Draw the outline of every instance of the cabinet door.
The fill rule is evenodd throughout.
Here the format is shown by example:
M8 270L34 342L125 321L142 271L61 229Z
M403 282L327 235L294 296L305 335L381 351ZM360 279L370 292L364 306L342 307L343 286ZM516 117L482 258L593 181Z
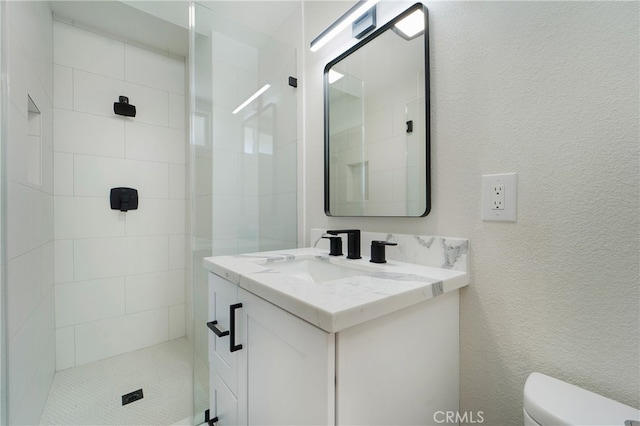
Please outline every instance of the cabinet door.
M337 333L337 409L339 425L440 425L438 412L458 412L458 292L454 291L350 328Z
M225 383L233 394L237 396L238 382L238 352L230 352L230 337L228 334L221 337L216 336L212 330L209 334L209 360L210 366L219 376ZM218 329L226 332L230 330L230 306L237 302L237 286L214 274L209 274L209 321L218 321L215 325ZM236 324L236 328L239 329L239 324Z
M210 377L210 414L211 418L217 417L218 419L217 426L236 426L240 424L238 420L238 401L236 397L229 389L224 382L216 373L213 369L210 369L209 375Z
M244 410L246 400L247 419L240 419L242 423L265 425L334 425L334 383L335 341L334 334L330 334L239 288L239 298L243 305L245 347L240 352L241 364L247 366L246 371L240 368L240 388L238 398L241 402L240 413Z

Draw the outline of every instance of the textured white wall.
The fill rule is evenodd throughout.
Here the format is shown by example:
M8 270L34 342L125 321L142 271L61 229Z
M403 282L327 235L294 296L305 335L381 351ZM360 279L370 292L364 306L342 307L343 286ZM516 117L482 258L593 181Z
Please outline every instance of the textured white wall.
M344 38L315 53L305 52L305 114L306 132L304 221L307 229L355 226L367 231L432 234L470 238L471 285L461 292L461 410L484 412L485 425L522 424L522 388L529 372L540 371L640 408L639 221L639 6L637 2L426 2L430 11L432 136L432 213L424 219L328 218L323 213L322 69L344 46ZM518 219L516 223L483 222L480 218L482 174L518 172ZM305 2L305 37L307 43L350 6L345 3Z

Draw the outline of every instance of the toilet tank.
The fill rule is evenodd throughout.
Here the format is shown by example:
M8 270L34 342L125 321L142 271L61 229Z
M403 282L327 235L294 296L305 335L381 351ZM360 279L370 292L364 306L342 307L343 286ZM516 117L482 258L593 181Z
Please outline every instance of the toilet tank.
M543 425L625 425L625 421L630 420L640 422L640 411L626 405L546 375L534 372L527 379L524 389L524 404L525 417L529 416L538 424Z

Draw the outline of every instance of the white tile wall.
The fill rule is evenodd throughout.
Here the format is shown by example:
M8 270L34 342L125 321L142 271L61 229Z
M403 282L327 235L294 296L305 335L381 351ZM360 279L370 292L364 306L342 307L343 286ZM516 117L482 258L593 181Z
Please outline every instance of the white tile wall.
M130 82L159 89L175 94L184 95L185 70L184 63L171 58L159 55L135 46L125 45L125 79Z
M180 129L173 129L165 127L127 122L125 139L126 147L126 157L132 159L136 159L169 163L185 164L185 131Z
M54 22L54 90L55 236L53 256L55 260L56 352L56 369L68 368L183 336L185 332L186 166L185 61L168 57L59 22ZM125 213L110 208L109 195L112 187L132 187L139 191L139 208ZM127 96L137 111L136 117L124 117L113 114L113 105L120 95Z
M63 152L120 158L124 158L124 121L115 116L106 117L74 111L69 111L56 108L54 112L54 148L56 152Z
M184 270L175 270L171 271L127 276L126 281L126 313L132 313L154 309L184 303L184 281L185 277Z
M74 277L74 244L73 240L62 240L56 239L54 242L54 283L63 283L73 281Z
M297 155L296 102L287 87L283 90L270 73L276 63L279 72L290 65L292 76L295 72L295 60L283 53L288 49L273 45L257 48L219 34L212 34L213 55L217 58L212 66L213 118L213 154L209 159L204 152L201 161L196 163L196 183L199 195L194 206L197 216L212 217L211 224L196 224L198 235L207 235L205 227L213 227L212 249L214 254L224 254L253 251L270 248L294 247L297 243L296 230ZM277 104L277 115L269 116L268 109L257 113L255 104L236 115L231 114L232 110L251 95L267 80L275 86L262 97L263 106L272 103ZM250 138L248 121L261 124L271 122L269 128L260 128L260 137ZM213 188L206 185L209 172L212 176ZM269 141L265 134L270 131L273 140ZM212 169L201 162L213 162ZM211 210L208 205L211 201L215 207ZM284 208L277 203L287 203ZM213 199L205 197L209 192Z
M109 194L111 188L125 186L136 188L144 198L169 198L169 189L167 183L169 179L169 165L165 163L110 158L93 156L75 155L73 170L74 174L73 188L76 196L100 197L104 198L104 194Z
M10 365L9 388L12 395L23 395L23 398L9 398L9 411L13 421L9 424L38 424L41 411L46 401L55 369L55 336L53 329L45 326L54 320L53 293L49 292L42 300L35 312L27 321L12 341L9 348L9 358Z
M185 309L186 304L180 304L169 307L169 339L173 339L178 338L185 335L186 314Z
M40 250L37 248L33 250L8 261L8 280L12 285L7 293L8 330L8 334L10 338L14 337L18 331L33 314L40 303L42 298L41 267Z
M186 199L186 172L185 165L181 164L169 164L169 194L170 198L175 199Z
M53 159L52 98L53 94L52 27L51 12L46 2L12 2L7 4L2 16L8 24L3 30L3 40L7 45L8 119L7 142L5 163L7 167L6 219L7 223L7 347L8 393L2 396L8 400L7 424L38 424L55 370L55 342L53 292L54 273L53 214ZM39 142L29 146L28 98L33 100L39 111Z
M87 31L81 31L71 26L55 23L54 30L55 37L54 56L54 63L64 65L71 68L120 79L124 78L124 43Z
M243 171L243 160L251 155L243 155L245 147L236 141L243 139L241 122L245 118L230 114L237 106L257 90L258 50L223 35L214 33L212 42L213 54L217 59L212 68L212 91L214 95L213 116L213 136L214 152L212 156L204 156L203 161L211 163L203 168L201 163L196 165L197 171L205 171L204 176L197 176L198 184L204 180L202 190L212 193L212 197L202 197L196 201L196 215L212 218L211 224L203 223L202 229L197 229L198 235L213 235L204 227L209 226L216 230L212 240L213 255L238 252L239 242L242 233L248 231L252 224L247 218L246 211L243 207L242 192L243 187L251 183ZM206 180L209 174L214 185L209 189ZM215 203L216 208L212 210L209 203ZM250 87L239 87L246 83Z
M73 275L75 280L88 280L112 277L117 276L126 275L128 267L126 267L127 257L125 250L126 238L124 237L116 238L84 239L73 240Z
M74 156L71 154L59 152L54 152L54 195L59 196L69 196L73 195L73 188Z
M70 327L56 328L56 366L57 370L69 368L75 366L75 327L69 326Z
M53 231L53 200L51 195L32 187L9 181L8 186L8 198L11 202L11 207L7 213L8 227L7 231L8 239L7 248L8 258L11 259L46 243L51 240Z
M127 213L126 224L127 235L148 235L171 234L183 234L185 231L185 205L184 200L150 199L140 200L139 210Z
M157 236L127 237L126 242L127 270L127 274L135 274L164 271L168 269L169 262L168 255L168 236L163 235Z
M185 269L186 265L187 235L170 235L169 238L169 270L178 269Z
M56 108L71 110L73 109L73 72L72 68L66 67L59 65L54 65L54 98L53 100L55 109Z
M56 327L60 328L72 325L121 315L125 315L125 277L119 277L89 281L80 281L57 285L55 295L56 319Z
M240 70L251 72L255 72L258 68L258 56L255 47L243 43L236 39L220 33L213 33L212 37L213 55L219 59L216 63L224 62L232 64Z
M169 324L168 316L169 307L157 309L78 325L76 325L75 330L76 352L75 350L76 366L106 358L116 355L154 345L168 340L168 334Z
M54 241L52 240L40 247L41 270L41 274L42 294L44 295L48 294L49 291L53 290L54 280Z
M140 191L141 193L145 194L145 198L159 198L164 199L169 198L170 189L167 185L167 182L171 183L169 179L169 174L172 164L157 163L153 162L130 160L125 160L125 166L124 175L128 182ZM183 172L182 178L182 182L185 183L185 177ZM184 184L182 190L185 191Z
M124 234L125 223L123 216L119 211L110 209L109 200L104 197L68 197L55 197L54 201L55 221L55 238L60 239L90 238L120 236Z
M171 93L169 95L169 127L179 129L186 129L186 116L184 107L186 104L185 96L180 95Z
M242 177L241 159L243 155L239 153L221 150L218 150L213 158L213 175L214 183L219 182L215 185L213 193L219 195L237 195L241 194L240 188L244 181Z

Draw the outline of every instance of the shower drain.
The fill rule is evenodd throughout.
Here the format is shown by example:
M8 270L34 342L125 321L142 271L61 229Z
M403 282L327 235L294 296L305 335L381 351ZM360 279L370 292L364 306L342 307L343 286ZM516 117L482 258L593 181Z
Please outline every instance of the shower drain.
M122 406L123 406L141 399L143 398L143 391L144 390L140 389L129 393L122 396Z

